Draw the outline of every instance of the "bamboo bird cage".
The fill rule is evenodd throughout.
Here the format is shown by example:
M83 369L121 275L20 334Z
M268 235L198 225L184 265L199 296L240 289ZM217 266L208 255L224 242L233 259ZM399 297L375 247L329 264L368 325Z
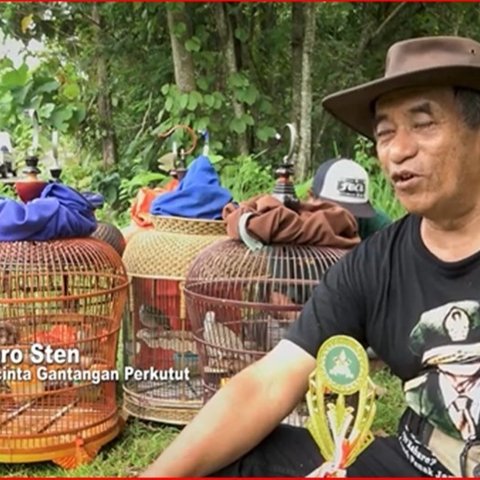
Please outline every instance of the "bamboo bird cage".
M203 381L203 393L205 402L230 378L250 364L259 359L282 339L291 324L298 316L308 298L327 270L343 256L347 250L303 245L269 245L254 253L239 241L229 239L216 243L202 251L191 265L185 285L185 293L188 316L192 323L194 339L197 343L200 360L200 370ZM298 424L298 420L293 413L288 422Z
M120 257L110 246L96 239L84 238L37 242L0 242L0 357L2 362L0 381L0 462L17 463L51 460L65 468L71 468L91 460L100 448L120 432L121 422L115 396L117 372L115 368L118 337L123 309L128 295L128 279Z
M200 251L217 240L225 238L225 227L222 221L197 220L163 216L151 216L155 229L137 233L128 243L123 258L131 283L131 306L130 317L124 328L125 366L143 371L152 367L158 371L168 372L170 368L182 373L188 368L189 378L167 378L160 382L153 378L138 379L132 378L124 382L124 409L128 414L150 420L179 425L188 423L202 406L202 390L198 367L198 354L191 330L191 324L186 312L183 291L184 280L191 262Z
M192 323L193 335L198 347L200 371L203 383L203 395L205 402L234 375L263 356L281 340L328 269L349 250L344 249L310 245L280 244L263 245L258 249L248 247L241 241L229 239L214 244L202 251L191 264L185 284L185 294L188 316ZM288 125L292 134L290 151L277 171L277 183L272 194L285 205L294 208L298 202L290 177L293 165L290 161L295 139L294 126ZM284 420L287 424L301 425L308 414L306 405L302 404Z
M162 372L164 378L159 380L148 374L145 378L132 378L124 380L124 409L126 413L144 419L179 425L187 424L197 413L202 404L202 390L198 367L198 354L191 330L191 324L186 312L183 286L190 263L201 250L219 239L225 238L226 232L224 222L219 221L150 215L154 229L138 232L128 242L123 257L131 282L131 308L129 317L124 325L124 362L126 367L142 371L152 368L157 372ZM186 131L191 138L191 147L187 149L174 145L171 175L181 180L186 173L185 162L186 155L192 153L197 143L196 133L186 125L177 125L160 137L166 138L179 129ZM204 154L208 154L208 145L204 146Z

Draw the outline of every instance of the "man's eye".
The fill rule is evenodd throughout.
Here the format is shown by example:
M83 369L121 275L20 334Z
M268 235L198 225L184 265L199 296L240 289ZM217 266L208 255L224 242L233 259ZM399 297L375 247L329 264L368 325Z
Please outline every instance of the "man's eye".
M414 124L414 128L419 129L427 128L433 125L434 123L434 122L430 120L428 121L417 122Z
M376 136L378 139L387 137L389 135L393 133L393 129L381 129L376 131Z

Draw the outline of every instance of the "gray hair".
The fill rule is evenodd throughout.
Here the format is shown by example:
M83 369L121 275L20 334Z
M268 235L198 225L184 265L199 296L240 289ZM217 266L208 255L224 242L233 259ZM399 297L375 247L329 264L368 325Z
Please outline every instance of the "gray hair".
M474 130L480 128L480 91L475 90L462 87L455 87L454 92L455 100L460 114L464 122L469 128Z

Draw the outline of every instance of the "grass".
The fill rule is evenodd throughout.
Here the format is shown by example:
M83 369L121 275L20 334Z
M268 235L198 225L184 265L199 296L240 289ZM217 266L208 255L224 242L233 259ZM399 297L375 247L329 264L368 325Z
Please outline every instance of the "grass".
M374 433L379 435L384 433L390 435L396 432L399 419L405 407L405 404L400 380L392 375L387 368L385 368L373 373L372 378L375 383L385 389L385 392L377 402L377 409L372 429Z
M27 464L0 464L0 477L85 477L130 477L135 476L154 460L174 438L178 433L178 429L171 427L131 418L127 423L125 428L119 437L103 448L94 460L90 463L71 470L64 470L51 462L47 462Z

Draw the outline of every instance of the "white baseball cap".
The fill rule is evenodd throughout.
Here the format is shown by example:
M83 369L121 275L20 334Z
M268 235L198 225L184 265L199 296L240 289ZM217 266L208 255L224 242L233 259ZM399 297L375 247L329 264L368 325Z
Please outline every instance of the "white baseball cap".
M333 159L325 162L318 168L313 180L312 189L314 196L328 201L333 201L351 212L355 217L362 218L374 217L376 213L369 201L369 179L367 171L360 165L353 160L345 159Z

